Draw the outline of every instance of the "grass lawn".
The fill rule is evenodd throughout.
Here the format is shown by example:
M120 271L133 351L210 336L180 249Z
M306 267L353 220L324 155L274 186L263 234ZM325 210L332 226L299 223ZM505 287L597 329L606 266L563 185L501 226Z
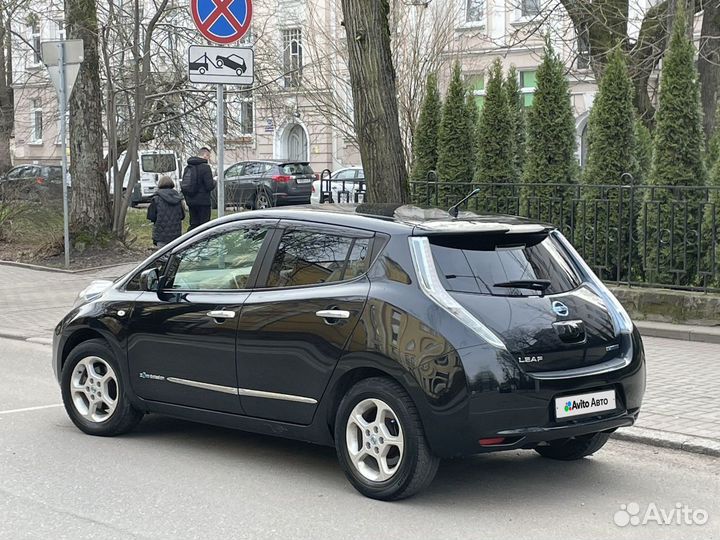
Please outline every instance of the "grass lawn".
M57 205L30 204L26 211L13 219L11 224L5 224L6 232L4 240L0 241L0 260L8 260L62 266L63 234L63 223L62 208ZM99 246L90 246L80 252L73 248L71 255L72 266L85 267L113 263L126 260L131 261L142 260L153 249L152 236L152 223L147 220L147 205L137 208L129 208L126 219L127 234L124 244L110 240ZM187 230L189 221L187 216L183 224L183 231ZM212 219L217 218L217 210L212 210ZM77 246L71 234L71 244Z

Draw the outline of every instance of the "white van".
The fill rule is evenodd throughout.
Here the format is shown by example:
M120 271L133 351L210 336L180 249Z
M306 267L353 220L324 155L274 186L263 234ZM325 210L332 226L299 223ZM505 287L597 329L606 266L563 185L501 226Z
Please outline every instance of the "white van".
M143 202L149 202L156 190L159 177L167 175L173 179L176 189L179 190L182 173L182 167L178 155L172 150L140 150L138 153L140 180L135 186L131 200L133 205ZM122 187L127 188L130 178L131 171L129 166ZM118 166L121 166L126 154L122 153L118 161ZM111 195L114 191L113 184L108 173Z

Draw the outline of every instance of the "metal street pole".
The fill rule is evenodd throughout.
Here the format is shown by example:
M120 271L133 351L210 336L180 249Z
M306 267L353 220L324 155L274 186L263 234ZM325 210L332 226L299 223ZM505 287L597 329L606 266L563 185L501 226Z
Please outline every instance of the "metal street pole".
M66 115L67 101L65 59L65 44L61 42L57 44L58 50L59 83L60 132L62 159L62 179L63 201L64 239L64 251L65 267L69 268L69 255L70 251L69 234L68 188L67 183L68 170L67 155L66 126Z
M218 213L218 217L224 216L225 205L224 188L224 84L217 84L217 153L218 181L217 189Z

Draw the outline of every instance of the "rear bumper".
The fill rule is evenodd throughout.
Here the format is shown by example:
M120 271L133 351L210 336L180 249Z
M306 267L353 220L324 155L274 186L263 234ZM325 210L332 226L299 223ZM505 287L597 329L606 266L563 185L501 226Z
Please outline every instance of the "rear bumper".
M311 192L300 194L293 194L289 195L285 193L276 193L273 195L275 204L278 206L286 205L303 204L309 204L311 201Z
M633 425L638 417L645 388L645 356L638 332L633 335L633 359L626 367L605 373L581 377L540 381L524 373L513 360L485 347L480 347L460 352L468 384L467 408L450 416L431 410L425 426L429 442L435 453L445 457L522 448L531 448L543 442L599 432L613 431L619 428ZM555 398L609 389L615 390L617 408L611 411L581 416L572 419L558 420L555 416ZM502 444L487 446L480 445L480 439L503 438Z

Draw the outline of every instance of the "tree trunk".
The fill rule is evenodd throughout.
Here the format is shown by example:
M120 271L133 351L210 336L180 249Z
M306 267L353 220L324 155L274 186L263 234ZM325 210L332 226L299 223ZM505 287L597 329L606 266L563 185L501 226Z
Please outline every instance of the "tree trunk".
M0 174L6 173L12 166L12 159L10 147L14 121L14 97L12 85L12 45L10 31L10 21L6 20L4 10L0 14Z
M698 61L698 67L701 86L701 101L703 113L703 125L706 141L709 141L715 129L716 109L720 94L718 90L720 86L720 3L716 0L705 0Z
M367 201L373 203L385 202L402 203L408 201L407 173L399 123L395 72L392 60L389 25L388 21L389 5L387 0L341 0L348 45L350 81L353 95L354 117L362 163L367 181Z
M98 29L96 8L94 0L65 0L65 21L69 39L82 39L84 43L84 58L70 99L69 114L70 138L70 152L72 183L72 196L70 214L70 226L73 233L82 233L92 238L109 231L111 224L108 191L104 174L102 124L102 94L100 82L100 70L98 54Z

